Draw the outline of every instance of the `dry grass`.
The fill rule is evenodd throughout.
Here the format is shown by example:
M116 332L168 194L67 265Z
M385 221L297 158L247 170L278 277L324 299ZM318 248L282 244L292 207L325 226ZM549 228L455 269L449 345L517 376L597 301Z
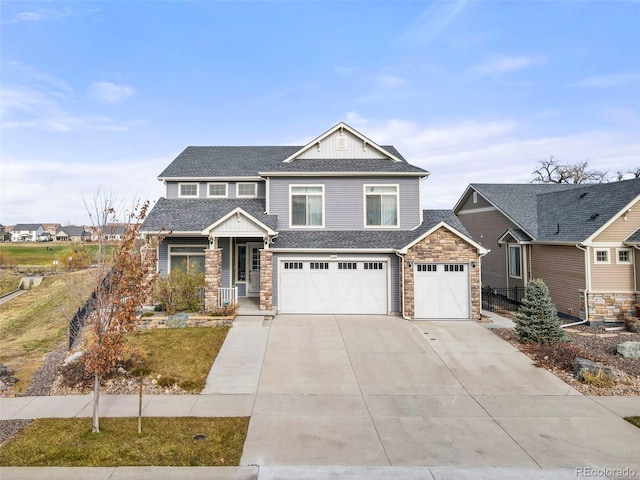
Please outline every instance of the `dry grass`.
M23 393L29 385L33 373L41 363L43 357L67 341L68 323L75 312L86 300L93 288L89 271L81 271L68 274L46 277L40 286L7 303L0 305L0 337L2 344L0 355L0 362L14 369L15 375L20 381L13 388L13 393Z
M18 288L21 276L17 274L7 270L0 270L0 296L12 292Z
M637 427L640 428L640 416L634 416L632 417L626 417L625 420L626 420Z
M206 378L230 328L228 327L216 327L214 328L194 328L150 330L128 334L127 338L130 344L144 352L145 366L154 374L159 374L163 376L165 382L178 383L184 390L201 391L205 384Z
M0 446L0 466L7 466L178 466L238 466L240 460L249 422L249 417L205 418L186 417L176 418L143 418L141 435L137 433L137 418L101 418L101 433L91 433L91 418L55 419L39 419L32 422L20 433ZM193 438L197 435L205 435L200 441Z

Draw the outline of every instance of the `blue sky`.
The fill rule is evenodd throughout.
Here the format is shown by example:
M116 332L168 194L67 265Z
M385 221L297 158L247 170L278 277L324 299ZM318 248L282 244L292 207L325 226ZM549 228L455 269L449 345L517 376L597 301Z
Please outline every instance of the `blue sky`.
M98 190L116 194L127 203L136 198L155 200L164 193L156 175L188 145L303 145L342 120L380 144L394 144L409 161L432 172L425 182L424 208L451 208L470 182L529 182L538 162L552 156L564 163L588 161L591 167L615 172L640 167L640 2L392 1L193 2L179 1L32 2L4 0L0 6L0 224L35 222L90 223L85 202L91 203Z

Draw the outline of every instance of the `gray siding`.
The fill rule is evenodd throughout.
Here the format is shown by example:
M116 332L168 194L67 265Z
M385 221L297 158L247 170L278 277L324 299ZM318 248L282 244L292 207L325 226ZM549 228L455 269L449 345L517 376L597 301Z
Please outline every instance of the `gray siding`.
M471 190L466 197L458 211L466 211L481 208L493 207L481 194L477 194L477 203L473 203L473 190Z
M391 261L389 262L390 270L390 311L395 313L400 312L399 261L397 255L383 255L377 254L373 255L359 254L340 254L337 259L329 254L299 254L282 252L273 254L273 283L272 287L273 297L273 307L277 309L278 301L278 264L280 258L301 258L310 259L308 258L330 259L333 261L339 261L343 258L355 259L382 258L387 258Z
M324 230L371 230L364 227L364 192L363 188L365 184L378 184L399 185L399 203L400 229L411 229L420 224L420 182L418 178L392 177L379 178L373 177L278 177L270 179L270 191L269 214L278 215L279 219L278 230L289 230L289 188L290 184L299 185L324 185ZM390 228L396 230L399 228Z
M207 198L207 183L227 183L227 198L236 198L237 184L238 182L222 182L211 180L212 181L188 182L190 181L178 182L167 182L166 187L166 198L179 198L179 183L199 183L199 198ZM241 183L257 183L257 198L265 198L266 187L264 181L253 182L239 182Z
M159 247L158 255L159 271L159 276L166 276L168 273L168 261L169 245L199 245L208 246L208 240L204 237L165 237Z
M319 146L315 144L305 152L297 158L304 159L365 159L367 158L380 159L388 158L388 156L376 150L369 145L365 148L362 140L349 132L345 131L342 134L342 138L345 144L346 148L342 150L338 150L338 137L340 137L340 133L336 132L324 139Z
M231 238L219 238L218 241L218 247L222 249L222 287L230 288L234 285L231 284L231 271L230 264Z

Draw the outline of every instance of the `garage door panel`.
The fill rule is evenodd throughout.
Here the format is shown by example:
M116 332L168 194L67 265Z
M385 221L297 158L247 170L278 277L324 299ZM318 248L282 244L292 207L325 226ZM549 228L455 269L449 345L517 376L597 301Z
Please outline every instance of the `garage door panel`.
M416 318L469 318L469 277L467 265L463 264L416 264L414 268L414 313Z
M362 270L359 283L358 296L358 303L359 307L357 313L367 314L386 313L387 297L387 277L386 270Z

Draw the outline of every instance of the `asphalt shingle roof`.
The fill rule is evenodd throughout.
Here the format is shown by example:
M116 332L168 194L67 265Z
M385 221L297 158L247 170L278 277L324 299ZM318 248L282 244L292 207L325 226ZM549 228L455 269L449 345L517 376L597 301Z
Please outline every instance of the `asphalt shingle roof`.
M265 208L265 199L172 199L160 198L156 203L147 217L141 229L142 232L166 232L170 231L191 232L200 232L230 212L239 207L264 224L275 230L277 223L277 216L264 214Z
M34 231L43 226L40 224L18 224L14 227L13 231Z
M273 250L284 249L304 248L317 249L360 249L364 248L401 249L442 221L448 224L465 235L469 236L467 231L455 215L452 210L425 210L422 224L418 228L408 231L354 231L296 231L288 230L280 232L273 245Z
M201 178L224 177L253 177L258 176L260 172L290 172L297 173L306 171L313 172L325 171L336 172L426 172L422 169L407 163L395 148L389 145L382 148L404 161L398 162L386 160L297 160L287 163L282 161L301 149L301 146L249 146L245 147L225 146L189 146L159 175L159 178Z
M637 230L624 241L627 243L640 243L640 228Z
M587 185L567 191L544 194L539 196L537 200L537 209L539 220L538 239L544 241L583 241L592 235L634 199L640 195L640 178L625 181Z

